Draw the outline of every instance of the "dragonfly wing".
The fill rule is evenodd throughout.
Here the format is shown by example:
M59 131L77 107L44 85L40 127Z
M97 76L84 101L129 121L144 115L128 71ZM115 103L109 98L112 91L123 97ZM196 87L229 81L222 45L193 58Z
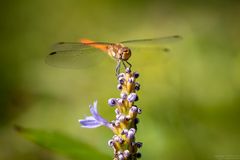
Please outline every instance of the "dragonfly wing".
M52 46L52 48L49 55L46 58L45 62L50 65L63 68L71 68L76 69L83 68L94 65L99 62L99 58L105 54L101 54L102 50L99 49L92 46L80 43L70 42L60 42L56 44ZM99 43L90 43L93 45ZM101 45L107 45L102 43L101 43Z
M174 36L161 37L149 39L143 39L131 40L119 42L121 43L128 46L128 45L143 46L154 45L158 45L174 42L178 41L182 39L182 37L178 35L172 35Z
M58 43L57 43L52 46L50 55L59 54L65 54L70 51L79 51L79 53L84 53L82 52L86 49L89 49L90 47L86 45L80 43L68 42L60 42Z
M120 42L121 43L128 47L132 50L136 52L140 52L143 51L143 48L148 50L148 52L156 52L165 53L170 52L170 49L168 48L168 44L174 42L176 42L182 39L182 37L178 35L175 35L171 36L161 37L149 39L140 39L124 41Z

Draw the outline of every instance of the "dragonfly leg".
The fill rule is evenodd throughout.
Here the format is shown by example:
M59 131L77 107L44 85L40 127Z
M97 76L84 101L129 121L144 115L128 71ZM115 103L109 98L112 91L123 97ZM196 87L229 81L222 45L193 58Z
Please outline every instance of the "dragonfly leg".
M121 62L123 63L125 70L127 68L126 63L125 65L124 61Z
M131 69L132 65L127 61L122 61L123 64L125 69L127 68L127 65L126 66L125 62L130 66L128 68Z
M120 72L121 61L119 60L118 59L117 64L115 71L116 71L116 76L118 76Z
M131 63L130 64L127 60L126 62L129 66L129 68L130 70L132 66ZM126 68L126 67L125 66L125 68Z

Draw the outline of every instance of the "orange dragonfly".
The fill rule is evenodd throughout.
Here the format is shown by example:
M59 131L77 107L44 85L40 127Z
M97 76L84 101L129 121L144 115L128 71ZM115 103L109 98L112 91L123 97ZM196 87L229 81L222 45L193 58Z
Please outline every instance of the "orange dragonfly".
M78 62L74 60L82 56L79 55L84 55L84 57L91 54L88 53L93 53L97 51L105 52L106 53L117 62L116 70L116 74L118 75L120 71L120 67L121 63L123 64L126 69L127 67L131 68L131 64L128 61L131 56L132 52L130 48L126 46L135 46L154 45L159 45L163 43L170 42L181 39L181 36L177 35L173 35L173 36L162 37L149 39L142 39L123 41L119 43L100 42L96 42L86 39L81 39L80 42L61 42L57 43L53 46L51 51L49 55L48 55L46 59L46 63L55 66L64 67L70 60L70 63L78 63ZM168 48L164 48L165 51L168 51ZM89 63L87 61L87 59L85 59L85 63ZM94 55L93 57L90 58L94 58Z

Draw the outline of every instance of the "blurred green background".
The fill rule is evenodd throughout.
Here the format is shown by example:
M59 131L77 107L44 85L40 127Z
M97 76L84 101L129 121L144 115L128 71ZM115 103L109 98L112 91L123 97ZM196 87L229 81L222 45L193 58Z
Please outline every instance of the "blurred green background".
M185 38L180 42L169 44L171 50L170 54L147 53L149 50L142 50L138 53L134 53L130 61L133 66L133 70L140 72L139 81L142 87L139 93L140 100L136 103L143 111L139 118L141 122L138 126L137 140L143 142L142 159L151 159L174 160L178 159L195 160L214 160L235 158L240 159L240 46L240 20L240 1L179 1L175 0L165 1L159 1L123 0L119 1L77 0L62 0L20 1L15 0L11 1L1 1L0 18L1 33L0 94L0 160L26 160L30 159L45 160L65 160L72 159L67 156L51 152L38 146L20 136L12 127L16 124L30 128L40 129L50 131L59 131L78 140L91 145L100 151L111 156L113 150L107 146L107 141L112 137L112 133L104 127L93 129L82 129L77 120L85 115L89 115L88 105L98 100L100 114L109 120L114 118L113 108L108 107L107 102L108 98L120 96L116 86L117 82L114 73L115 63L108 56L103 56L95 66L80 70L71 70L51 67L45 64L44 60L52 44L59 41L76 41L80 38L89 38L94 40L115 42L132 39L157 37L178 34Z

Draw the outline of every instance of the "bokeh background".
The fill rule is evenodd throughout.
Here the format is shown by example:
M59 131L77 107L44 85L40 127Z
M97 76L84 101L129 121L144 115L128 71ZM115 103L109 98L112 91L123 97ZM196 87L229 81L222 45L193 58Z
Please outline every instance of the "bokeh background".
M89 114L88 105L98 99L100 115L111 121L114 117L113 108L108 107L107 102L108 98L120 96L116 86L117 82L114 74L115 62L106 56L101 57L95 65L86 69L74 70L57 68L47 65L44 60L48 53L51 45L59 41L76 41L80 38L89 38L94 40L115 42L132 39L157 37L178 34L184 37L180 42L168 44L172 51L167 54L150 53L146 50L140 50L139 53L134 53L130 61L134 69L140 73L139 81L142 87L139 93L140 100L136 103L144 111L140 116L140 122L136 140L143 141L144 146L141 150L143 159L151 159L174 160L178 159L199 160L240 159L240 44L240 20L240 1L223 1L219 0L199 1L179 1L175 0L165 1L157 1L125 0L117 1L107 0L103 1L93 0L59 0L14 1L1 1L0 14L1 55L0 102L0 160L26 160L30 159L43 160L67 160L72 159L67 156L52 152L25 139L14 130L14 124L30 128L60 132L93 146L100 151L111 156L113 150L107 146L107 142L113 135L107 128L87 129L80 128L77 120ZM85 62L91 60L86 58Z

